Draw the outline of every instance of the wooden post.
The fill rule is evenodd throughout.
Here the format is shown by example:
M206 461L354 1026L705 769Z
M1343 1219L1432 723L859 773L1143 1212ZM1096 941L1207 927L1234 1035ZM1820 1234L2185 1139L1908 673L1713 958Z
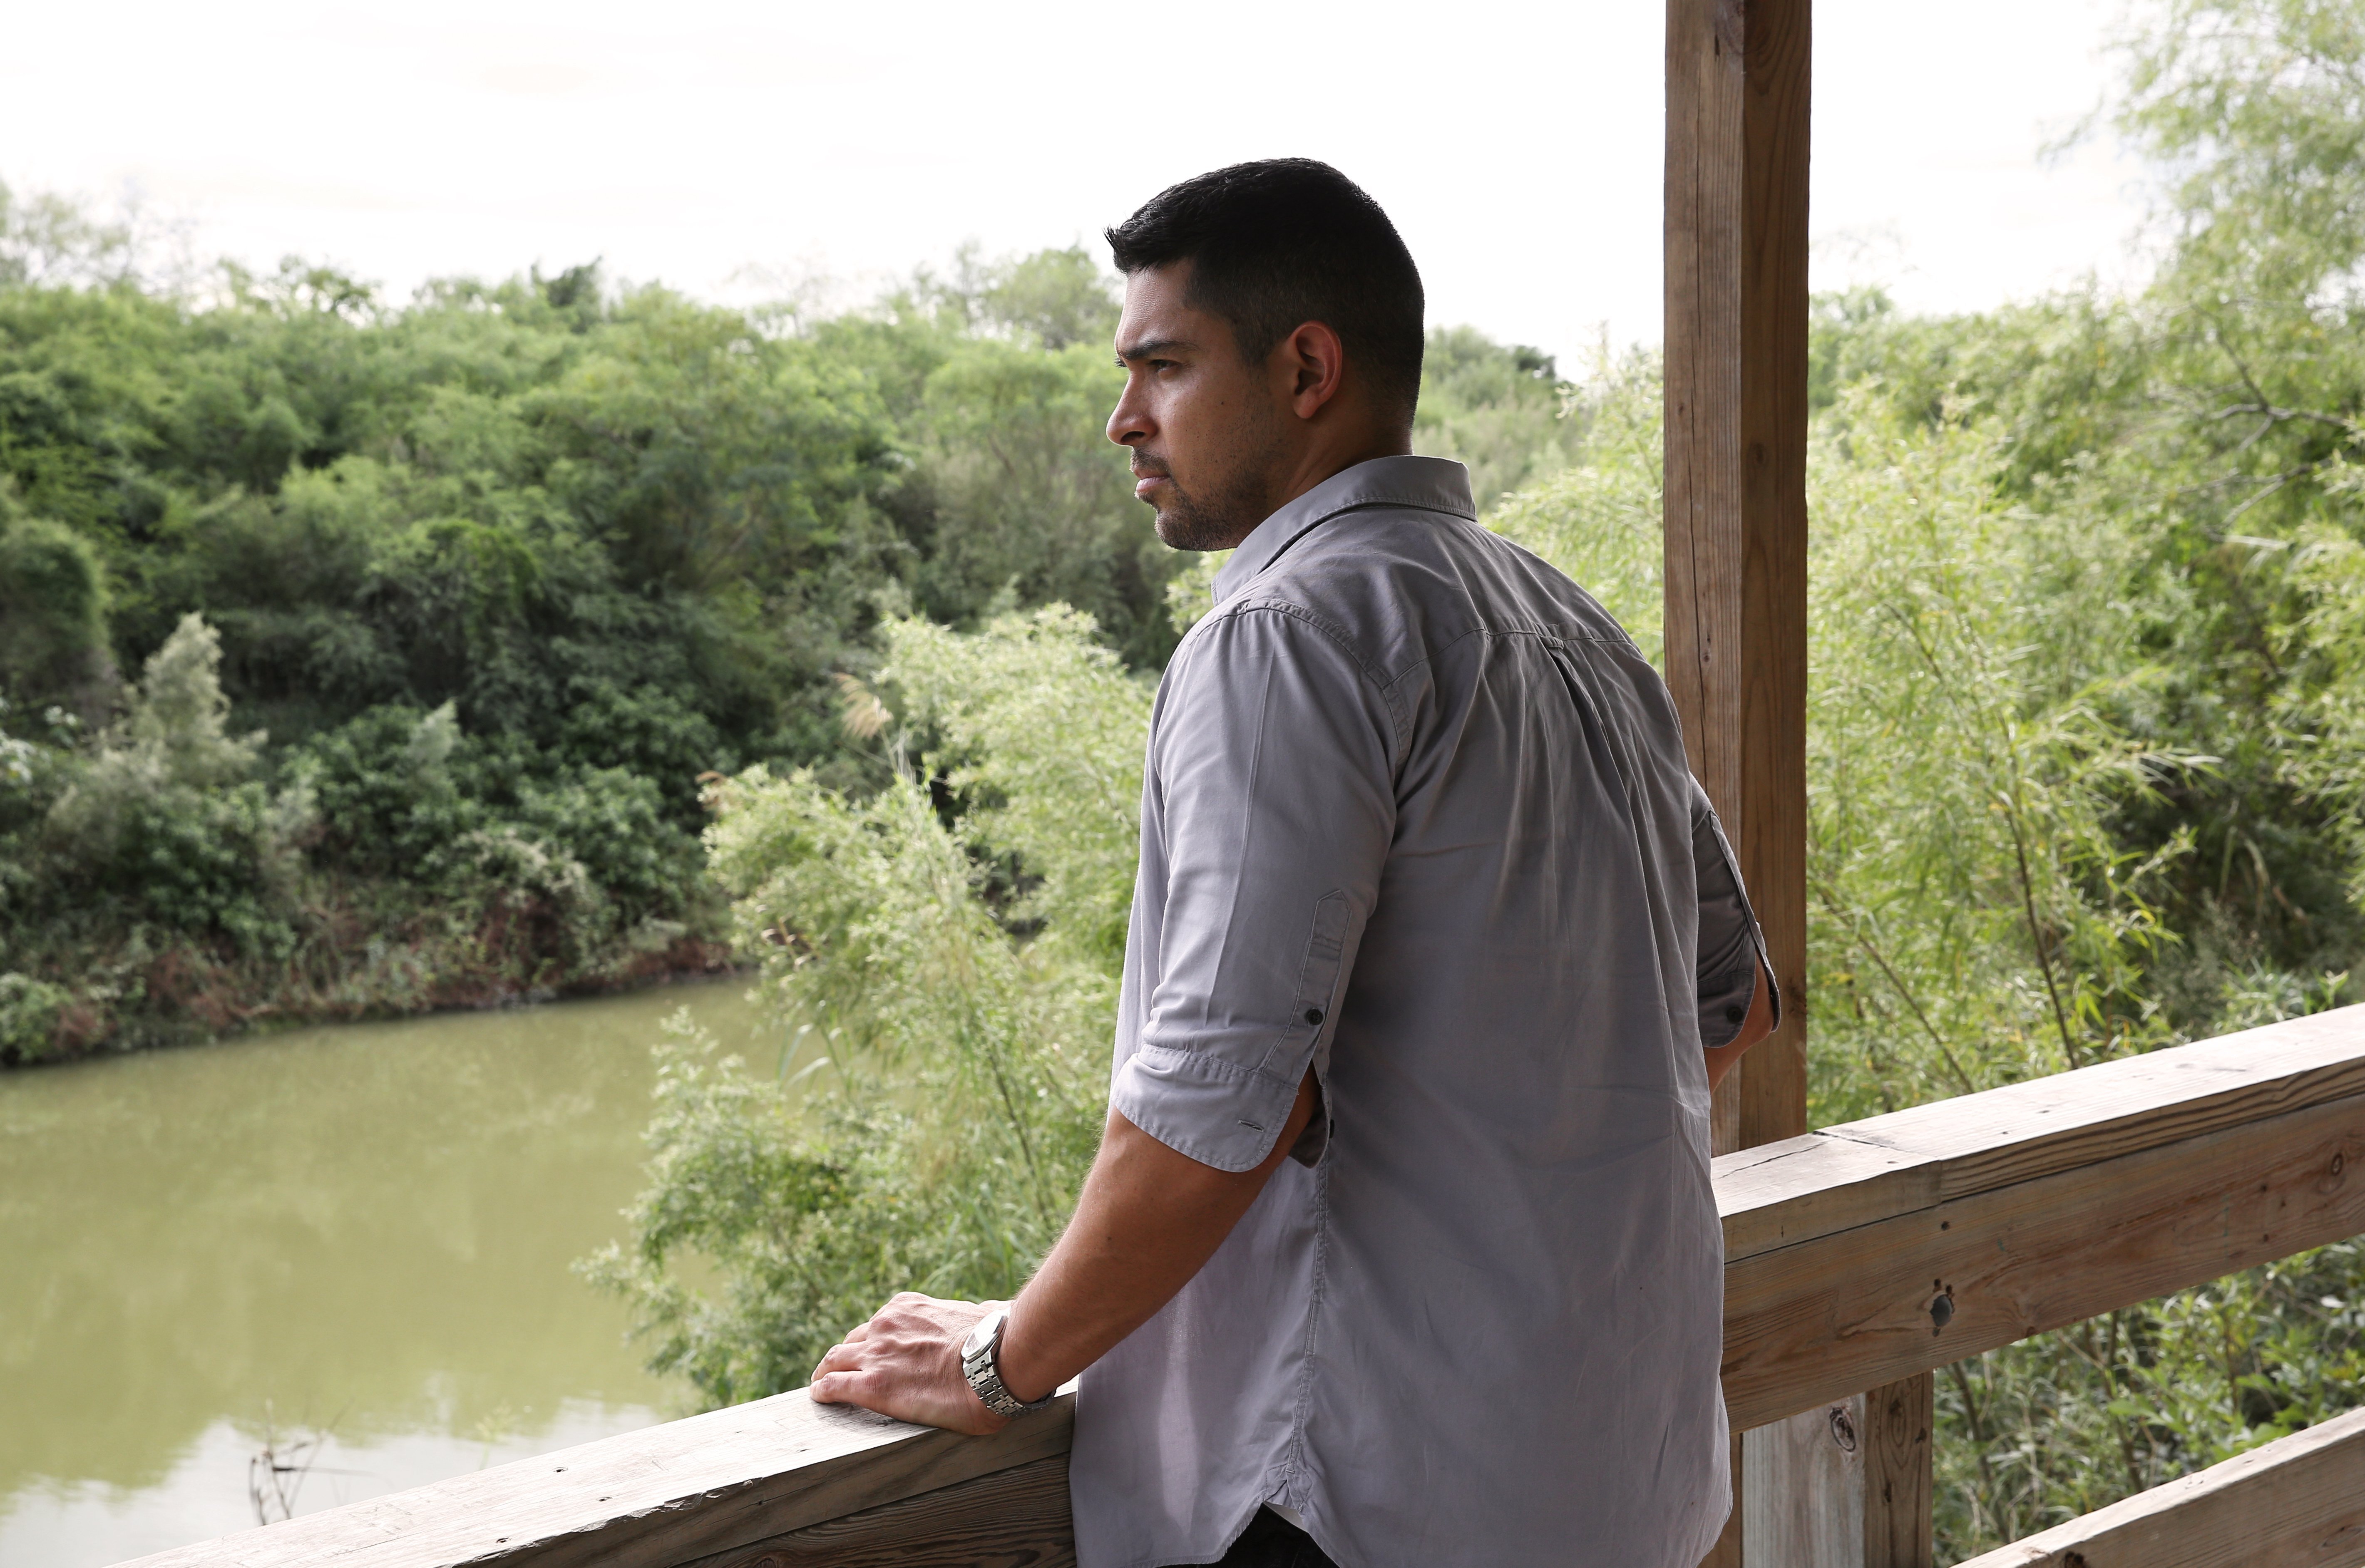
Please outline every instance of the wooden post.
M1665 662L1692 764L1734 841L1789 1004L1781 1031L1745 1058L1714 1102L1714 1147L1722 1153L1806 1133L1805 846L1807 274L1810 0L1667 0L1664 262ZM1736 1507L1709 1568L1823 1568L1834 1564L1910 1568L1929 1562L1929 1377L1856 1397L1851 1412L1810 1412L1736 1440ZM1899 1456L1901 1472L1874 1473L1881 1510L1867 1503L1865 1454L1840 1455L1833 1431L1865 1427L1868 1399L1877 1410L1921 1409L1920 1439ZM1886 1543L1897 1529L1915 1539L1900 1556Z
M1795 991L1803 974L1805 942L1807 212L1809 0L1668 0L1665 231L1665 661L1691 763L1734 841L1781 980ZM1806 1129L1804 1007L1794 994L1778 1035L1743 1058L1720 1111L1720 1153L1804 1133Z

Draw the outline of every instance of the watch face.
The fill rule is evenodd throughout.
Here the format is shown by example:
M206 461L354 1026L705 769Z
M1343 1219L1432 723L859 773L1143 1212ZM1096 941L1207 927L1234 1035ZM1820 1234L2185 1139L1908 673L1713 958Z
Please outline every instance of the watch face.
M1003 1314L999 1312L989 1312L975 1324L963 1341L962 1353L965 1360L976 1357L992 1342L992 1334Z

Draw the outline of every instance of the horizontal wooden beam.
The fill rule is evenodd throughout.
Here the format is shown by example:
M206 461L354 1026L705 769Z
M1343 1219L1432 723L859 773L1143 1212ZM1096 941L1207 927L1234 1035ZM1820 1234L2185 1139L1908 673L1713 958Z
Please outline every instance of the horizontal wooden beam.
M1073 1394L991 1439L970 1438L909 1425L847 1406L816 1405L799 1390L138 1560L140 1568L280 1568L334 1562L341 1568L442 1568L460 1564L499 1564L507 1568L674 1568L776 1542L784 1535L1067 1453L1072 1428Z
M2365 1007L2358 1005L1844 1125L1718 1158L1713 1167L1729 1264L1761 1253L1952 1200L2365 1092Z
M1736 1429L1761 1425L2027 1337L2365 1230L2365 1093L2321 1101L2353 1083L2351 1057L2365 1058L2365 1009L2354 1008L2242 1036L2256 1057L2247 1073L2215 1042L2141 1058L2156 1116L2126 1113L2126 1061L2042 1081L2058 1092L2051 1112L2023 1094L2033 1084L1926 1107L1911 1136L1881 1143L1836 1137L1849 1177L1755 1210L1760 1226L1727 1264L1724 1391ZM1769 1233L1801 1238L1765 1246Z
M1716 1160L1727 1238L1725 1394L1736 1430L1821 1406L2030 1335L2365 1230L2365 1008L2359 1006L1876 1118ZM140 1560L144 1568L441 1568L459 1564L531 1564L537 1568L757 1568L761 1562L927 1562L916 1538L970 1529L970 1560L1050 1567L1068 1551L1050 1467L1070 1445L1071 1399L984 1440L912 1427L842 1406L815 1406L799 1391ZM981 1531L1003 1512L1015 1522L980 1557Z
M2355 1568L2365 1563L2365 1411L2360 1409L1968 1561L1959 1568Z
M1752 1427L2039 1333L2365 1230L2365 1095L1973 1195L1743 1260L1727 1268L1724 1391L1734 1427Z
M1074 1558L1066 1456L1045 1459L790 1532L685 1565L681 1568L1072 1568Z

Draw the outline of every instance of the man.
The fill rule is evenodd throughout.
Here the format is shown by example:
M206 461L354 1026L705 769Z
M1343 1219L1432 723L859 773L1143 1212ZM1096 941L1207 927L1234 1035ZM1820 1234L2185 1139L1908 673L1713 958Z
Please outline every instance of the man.
M1730 1509L1720 1364L1721 1242L1708 1172L1710 1081L1775 1025L1776 992L1729 848L1688 769L1665 688L1614 620L1564 576L1479 526L1461 465L1407 455L1423 342L1422 289L1410 256L1377 204L1328 166L1292 159L1228 168L1172 186L1108 234L1127 288L1115 346L1129 380L1110 424L1171 546L1237 550L1166 672L1151 723L1138 879L1105 1138L1069 1228L1008 1311L902 1295L821 1361L813 1394L967 1432L989 1432L1082 1372L1070 1478L1081 1568L1214 1562L1380 1568L1561 1563L1694 1568Z

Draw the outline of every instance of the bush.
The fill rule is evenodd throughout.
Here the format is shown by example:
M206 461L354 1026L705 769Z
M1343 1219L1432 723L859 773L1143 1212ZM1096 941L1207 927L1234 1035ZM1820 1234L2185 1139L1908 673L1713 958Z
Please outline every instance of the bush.
M289 923L297 845L313 824L313 796L300 779L276 793L244 777L254 768L263 735L231 736L225 729L229 705L219 688L219 638L202 618L192 613L148 662L126 712L66 774L66 785L48 814L41 839L43 895L50 909L95 896L140 919L185 934L224 934L243 952L285 956L295 941Z
M1062 1226L1099 1139L1117 957L1107 923L1129 889L1149 693L1096 644L1091 620L1057 607L966 636L912 621L890 624L888 672L939 742L963 807L947 823L925 779L895 752L887 782L866 798L829 790L807 771L776 778L759 767L717 786L707 849L715 876L732 893L741 951L758 959L784 1045L769 1074L679 1028L663 1049L649 1185L630 1213L636 1237L586 1261L589 1276L631 1299L659 1369L685 1373L717 1404L801 1386L824 1349L900 1288L983 1297L1014 1294ZM1006 871L1041 891L1017 908L990 897ZM684 1282L681 1254L702 1256L716 1284L701 1291Z
M73 994L63 987L18 973L0 973L0 1059L26 1062L38 1061L51 1054L66 1011L73 1002Z
M27 706L60 701L91 714L106 702L114 683L114 667L107 652L105 579L95 550L68 529L43 520L19 516L0 489L0 692Z
M451 764L462 739L453 703L446 703L427 715L403 704L383 704L306 742L296 753L288 771L308 778L317 797L323 834L319 857L331 863L372 876L411 876L444 857L452 845L483 825L483 805L460 792Z

